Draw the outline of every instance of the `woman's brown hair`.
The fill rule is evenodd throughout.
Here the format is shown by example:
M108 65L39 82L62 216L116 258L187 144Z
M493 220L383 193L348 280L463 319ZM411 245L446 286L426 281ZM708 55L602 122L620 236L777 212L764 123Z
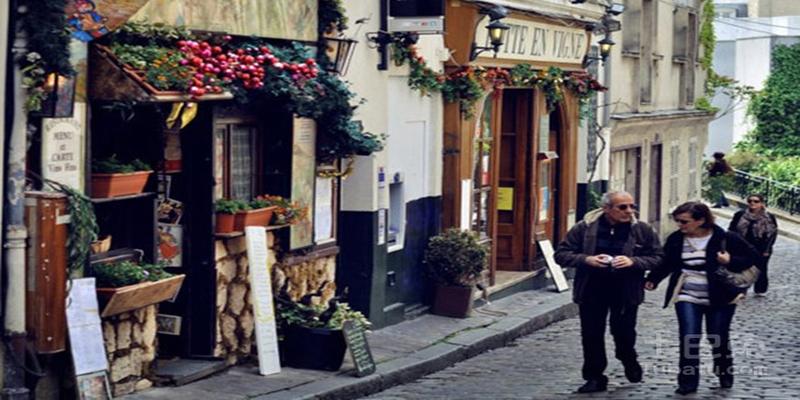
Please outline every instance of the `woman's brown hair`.
M690 214L692 219L697 220L704 219L704 223L700 226L703 228L712 228L714 225L714 216L708 206L701 202L691 201L682 204L676 207L671 214L674 218L681 214L687 213Z

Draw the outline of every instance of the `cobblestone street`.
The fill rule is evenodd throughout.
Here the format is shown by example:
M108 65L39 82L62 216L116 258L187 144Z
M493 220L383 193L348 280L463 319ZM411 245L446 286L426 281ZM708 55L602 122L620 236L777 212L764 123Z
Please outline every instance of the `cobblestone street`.
M648 293L646 303L640 308L637 347L645 374L644 383L632 384L624 378L622 366L613 356L613 344L609 334L607 340L609 392L581 396L573 391L583 383L581 376L581 354L578 319L574 318L555 324L516 341L510 346L485 353L412 383L396 387L367 398L376 400L415 399L545 399L568 398L655 399L683 397L674 394L678 357L677 322L673 308L661 309L665 286L665 280L656 292ZM726 390L719 389L716 377L711 374L711 357L707 342L703 340L701 384L697 393L686 398L737 399L800 399L800 311L800 272L797 267L797 260L800 256L800 243L782 237L776 245L769 272L770 288L766 298L749 297L737 308L732 327L732 342L736 372L734 388Z

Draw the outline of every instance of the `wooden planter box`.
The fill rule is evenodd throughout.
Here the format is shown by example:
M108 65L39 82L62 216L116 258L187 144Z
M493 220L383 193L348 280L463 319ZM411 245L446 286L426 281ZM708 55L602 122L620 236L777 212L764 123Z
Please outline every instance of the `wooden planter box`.
M102 311L100 317L107 317L130 311L167 300L172 299L180 289L185 276L182 274L170 278L154 282L147 282L116 288L97 288L97 294L100 301Z
M268 226L271 220L273 212L276 207L272 206L270 207L237 212L235 216L234 231L244 231L245 226Z
M92 198L105 198L114 197L137 194L142 192L152 171L139 171L130 173L114 173L110 174L102 173L93 173L91 182L92 184Z
M215 232L218 233L230 233L234 231L235 222L236 214L220 213L216 213Z
M347 347L342 330L336 330L321 328L311 328L292 326L287 329L286 336L280 349L283 360L289 367L331 371L338 371L342 365Z

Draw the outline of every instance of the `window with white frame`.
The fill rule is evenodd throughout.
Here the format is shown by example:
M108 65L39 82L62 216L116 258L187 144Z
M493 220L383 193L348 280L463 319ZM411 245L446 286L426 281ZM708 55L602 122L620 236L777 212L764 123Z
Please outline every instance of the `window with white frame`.
M669 191L669 204L674 205L678 203L680 199L679 196L679 190L678 186L679 180L680 150L680 146L678 141L671 142L670 151L670 168Z

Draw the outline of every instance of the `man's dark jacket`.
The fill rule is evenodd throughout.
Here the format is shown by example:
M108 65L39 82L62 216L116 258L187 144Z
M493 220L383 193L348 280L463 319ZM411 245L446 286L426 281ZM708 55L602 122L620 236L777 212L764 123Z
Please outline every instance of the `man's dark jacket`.
M605 217L602 208L587 213L583 220L577 224L568 232L567 237L559 245L555 253L555 260L563 267L571 267L576 269L573 292L573 301L578 304L596 300L588 297L587 288L598 283L601 274L607 274L611 272L603 268L593 267L585 263L585 257L595 255L598 228L600 219ZM615 274L613 279L619 280L624 292L623 299L627 304L641 304L644 299L644 272L653 268L662 261L663 253L658 237L652 227L645 223L634 219L631 223L631 228L628 240L623 248L623 255L628 256L633 262L632 267L620 269L611 273Z
M705 269L708 279L709 302L713 306L723 306L728 304L743 291L729 288L713 278L714 271L718 268L717 253L723 249L723 237L725 249L730 255L730 261L726 268L733 272L740 272L754 265L759 257L757 251L737 233L725 230L718 226L714 225L712 235L706 247L706 258ZM664 263L653 269L648 275L646 280L658 285L666 276L671 275L665 296L663 307L667 307L674 294L675 288L682 273L683 262L682 257L683 245L685 236L679 230L669 235L664 246L666 255Z

